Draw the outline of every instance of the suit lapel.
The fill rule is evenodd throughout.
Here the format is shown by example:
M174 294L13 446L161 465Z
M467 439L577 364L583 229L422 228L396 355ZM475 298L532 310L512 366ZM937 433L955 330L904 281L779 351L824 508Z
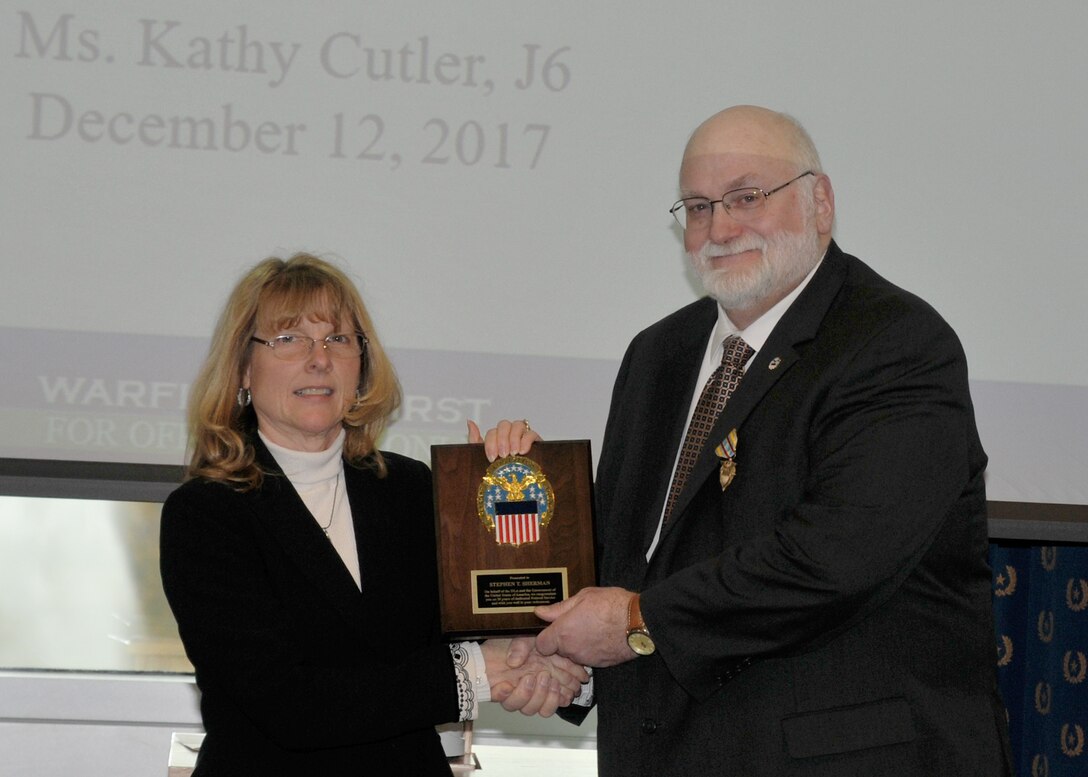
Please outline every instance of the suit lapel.
M345 481L354 524L357 551L359 556L361 583L364 594L368 593L368 583L381 578L386 565L391 562L388 551L397 545L388 534L388 524L381 517L388 517L395 521L400 518L391 502L388 479L379 479L371 469L345 465Z
M786 312L750 365L740 385L729 401L709 434L708 439L673 509L673 518L663 530L662 535L683 516L683 512L695 494L712 474L716 478L720 463L713 449L734 429L738 430L737 460L742 460L744 436L741 432L744 422L772 388L803 355L798 347L814 338L822 321L845 280L846 266L839 248L832 242L824 261L808 285Z
M320 530L306 506L263 443L257 438L255 445L258 463L266 473L264 481L256 496L259 518L279 543L283 551L313 585L320 595L330 602L352 628L359 628L361 621L359 616L360 594L350 574L333 546ZM352 467L345 466L345 482L348 487L349 501L353 501L350 485Z

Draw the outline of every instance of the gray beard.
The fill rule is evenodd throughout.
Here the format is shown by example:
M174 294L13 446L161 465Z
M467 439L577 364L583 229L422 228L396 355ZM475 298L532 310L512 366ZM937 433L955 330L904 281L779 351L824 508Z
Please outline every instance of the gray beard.
M743 237L726 244L712 244L709 240L697 251L688 255L707 293L726 310L748 308L758 301L778 292L791 289L804 278L820 259L820 237L816 229L807 225L804 230L797 233L781 231L773 234L765 239L759 236ZM753 249L761 250L761 259L754 268L742 270L712 268L709 263L712 257Z

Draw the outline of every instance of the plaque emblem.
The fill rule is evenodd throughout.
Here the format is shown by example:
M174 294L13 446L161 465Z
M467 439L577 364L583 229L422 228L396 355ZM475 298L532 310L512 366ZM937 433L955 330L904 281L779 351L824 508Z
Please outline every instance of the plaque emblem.
M543 528L550 522L555 506L554 490L536 461L520 456L508 456L496 460L488 468L478 488L477 501L478 517L489 532L494 532L496 544L517 546L538 542Z

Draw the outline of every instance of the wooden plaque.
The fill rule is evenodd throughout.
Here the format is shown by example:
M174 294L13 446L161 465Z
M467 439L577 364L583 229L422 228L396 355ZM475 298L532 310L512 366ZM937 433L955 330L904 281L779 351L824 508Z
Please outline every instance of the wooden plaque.
M481 444L440 445L431 447L442 631L446 639L453 641L502 635L535 634L548 625L533 614L533 606L557 602L596 582L590 441L536 442L526 456L510 456L488 463Z

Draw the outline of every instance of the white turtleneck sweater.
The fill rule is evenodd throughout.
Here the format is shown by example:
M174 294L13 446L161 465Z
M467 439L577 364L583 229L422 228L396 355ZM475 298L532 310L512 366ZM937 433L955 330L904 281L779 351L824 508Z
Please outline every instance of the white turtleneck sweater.
M344 483L342 450L346 432L342 429L331 447L319 452L308 452L289 449L273 443L258 430L260 437L314 518L315 522L323 529L361 591L361 577L353 521Z

